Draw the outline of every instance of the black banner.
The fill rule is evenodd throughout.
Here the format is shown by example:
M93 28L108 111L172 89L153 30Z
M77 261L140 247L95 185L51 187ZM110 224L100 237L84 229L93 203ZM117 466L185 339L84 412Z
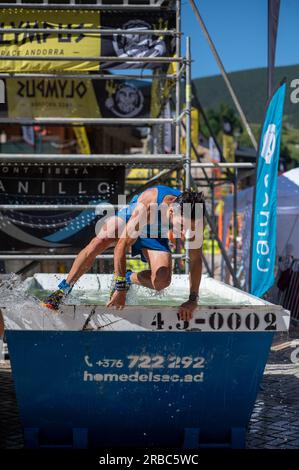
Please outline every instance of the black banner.
M101 43L101 55L111 57L123 57L124 59L128 57L146 57L151 58L155 57L172 56L175 52L175 36L157 36L150 34L150 30L167 30L175 28L175 11L155 12L149 11L146 12L124 11L119 15L106 12L101 13L101 28L128 30L135 30L134 34L118 34L116 33L111 36L102 36ZM139 62L127 62L117 63L108 61L102 64L100 68L117 68L121 69L128 68L155 68L158 64L148 64ZM137 30L149 30L149 34L140 34ZM161 67L161 63L157 66Z
M55 166L45 165L25 165L12 164L5 166L0 166L0 204L95 204L105 202L114 204L118 203L118 194L124 194L124 179L125 171L124 167L111 168L93 165L79 166L72 166L60 164ZM78 211L63 210L57 211L42 210L28 211L16 210L0 211L0 237L1 251L26 249L32 247L47 248L72 247L83 247L95 234L95 224L98 218L94 210L86 210Z

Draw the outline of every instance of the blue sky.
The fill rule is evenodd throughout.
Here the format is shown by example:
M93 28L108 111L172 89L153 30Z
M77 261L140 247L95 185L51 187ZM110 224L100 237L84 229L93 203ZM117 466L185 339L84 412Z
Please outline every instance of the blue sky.
M234 71L267 66L267 0L196 0L197 5L209 31L227 71ZM276 65L290 65L299 63L299 0L281 0L280 18L277 42ZM185 35L189 35L191 39L192 56L194 61L192 68L192 77L206 76L219 74L219 70L188 1L182 0L182 29Z

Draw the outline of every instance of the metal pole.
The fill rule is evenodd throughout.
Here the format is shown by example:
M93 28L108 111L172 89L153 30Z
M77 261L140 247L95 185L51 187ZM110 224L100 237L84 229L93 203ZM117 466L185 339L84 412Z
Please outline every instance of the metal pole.
M239 169L235 168L234 179L234 183L233 188L234 186L233 205L233 235L233 247L234 267L234 271L235 277L237 274L237 242L238 228L237 207L237 192L238 174L238 170Z
M190 190L191 183L190 179L191 173L191 60L190 41L190 37L186 37L186 83L185 92L186 108L185 112L186 116L186 148L185 163L184 165L186 174L185 189Z
M181 74L179 69L179 65L180 64L176 63L176 104L175 102L176 110L176 119L178 119L180 112L180 94ZM181 31L181 0L176 0L176 31L179 32ZM175 153L180 154L180 124L176 120L175 135ZM181 56L181 37L177 35L176 40L176 56L179 57Z
M0 124L9 124L25 125L30 126L38 124L45 125L80 125L78 126L87 125L101 125L105 124L114 125L124 125L147 126L154 124L164 124L168 123L172 124L175 123L175 119L169 118L99 118L66 118L50 117L46 118L40 117L34 118L0 118Z
M192 162L192 167L197 168L236 168L245 169L250 168L248 169L253 169L257 166L253 163L240 162L238 163L231 163L227 162L225 163L207 162L203 163L199 162L194 162L193 164Z
M8 8L13 9L19 8L22 9L26 9L30 8L41 10L39 9L46 10L70 10L68 9L77 10L137 10L145 10L146 14L148 10L157 10L162 11L169 12L169 6L165 6L160 3L154 4L151 3L146 5L142 4L135 5L137 4L112 4L108 5L90 4L72 4L74 5L66 4L54 3L50 4L38 3L3 3L0 5L0 9Z
M56 35L65 34L72 34L76 35L83 34L91 34L95 35L97 34L106 36L115 34L128 35L136 34L136 29L113 29L91 28L60 28L56 29L52 28L29 28L25 27L23 28L0 28L0 34L11 34L32 33L36 34L41 33L45 33L49 35L58 34ZM138 28L138 34L143 35L152 36L150 35L167 36L176 36L180 34L173 30L152 30L148 29L140 30ZM82 9L84 9L84 5L82 5Z
M91 164L118 165L122 165L139 166L157 166L161 165L165 166L182 163L183 155L157 154L140 154L122 155L112 154L108 155L96 154L21 154L10 154L4 153L0 155L0 163L16 162L23 163L53 163L76 164L81 163L85 165Z
M268 0L268 53L267 80L267 84L268 100L272 95L273 91L273 87L275 63L276 44L277 38L277 32L279 20L280 4L280 0Z
M191 185L191 56L190 41L190 37L186 37L186 79L185 90L186 112L186 151L184 168L185 170L185 189L190 191ZM185 272L188 275L190 268L190 252L188 238L185 245L186 249Z
M9 72L0 72L0 78L22 79L30 79L34 78L39 79L59 79L63 78L68 79L77 79L100 80L127 80L131 79L140 80L151 80L153 77L153 75L148 73L144 74L132 74L124 75L93 73L88 74L86 73L64 73L62 72L58 74L52 73L41 73L37 72L33 73ZM171 79L175 79L176 75L174 74L164 74L159 76L160 78Z
M257 150L257 142L245 115L242 108L237 96L229 79L223 64L218 53L209 33L204 22L194 1L195 0L190 0L190 4L201 27L209 45L216 61L219 67L224 80L230 94L238 112L255 150Z
M182 62L183 59L180 57L125 57L127 58L112 56L100 56L96 57L92 56L75 57L69 56L64 57L50 56L0 56L0 63L5 60L6 61L45 61L57 62L61 61L74 62L102 62L106 63L111 62L118 63L128 62L141 63L157 63L159 64L175 62Z
M76 258L78 254L37 254L33 253L31 254L13 254L15 255L7 254L0 254L0 260L34 260L38 261L49 260L71 260ZM96 259L114 259L114 254L104 254L96 256ZM171 254L174 259L178 258L182 258L185 256L181 254ZM133 257L127 254L127 259L140 259L140 256Z
M122 209L126 205L109 204L105 204L97 203L99 204L87 205L88 204L76 205L68 204L62 205L56 204L58 205L52 204L47 205L37 204L28 204L24 205L20 204L0 204L0 210L6 211L13 210L22 210L20 211L27 210L33 211L48 210L61 210L74 211L93 210L97 210L101 209L101 211L107 210L111 210L113 208L116 210Z
M212 245L211 248L211 266L212 276L213 278L215 273L214 254L214 233L212 229L211 238ZM215 202L214 184L213 180L211 183L211 188L212 198L211 203L212 201L212 218L214 225L215 223L215 208L214 210Z

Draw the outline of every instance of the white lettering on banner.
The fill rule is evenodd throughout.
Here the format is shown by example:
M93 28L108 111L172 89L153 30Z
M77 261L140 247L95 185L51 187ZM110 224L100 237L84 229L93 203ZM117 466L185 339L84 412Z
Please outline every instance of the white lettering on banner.
M258 215L258 237L263 237L266 239L258 240L256 246L256 253L258 254L256 264L257 270L261 272L268 272L270 268L270 258L263 258L268 255L270 251L268 240L269 232L269 225L270 211L268 210L269 206L269 172L267 172L263 180L264 186L264 195L262 207L266 210L261 210ZM264 137L261 157L265 159L266 164L265 168L268 169L275 151L276 141L276 124L269 124Z
M69 29L73 31L69 33L62 32L57 35L57 42L66 43L74 42L77 43L83 40L85 35L79 31L85 27L86 27L84 23L76 24L68 23L70 24L59 24L55 27L51 24L44 21L40 21L38 19L30 21L20 21L17 23L13 21L5 22L0 22L0 26L3 30L6 27L24 29L21 33L0 33L0 45L22 45L26 43L32 43L36 42L38 44L46 43L49 38L53 37L50 30ZM35 28L48 29L49 33L44 32L42 33L38 32L34 33L30 32L26 32L26 29L33 29ZM13 39L7 39L8 36Z
M59 182L58 187L59 185L59 188L58 193L61 194L66 194L66 190L65 192L62 188L62 182Z
M77 97L81 99L84 97L87 92L87 86L83 81L77 82L73 80L59 80L39 80L41 81L34 80L18 81L17 83L18 87L17 92L17 96L24 98L61 98L72 99Z
M265 200L263 204L263 207L267 206L269 201L269 197L268 193L265 193Z
M260 265L260 261L258 258L257 263L257 269L261 272L268 272L269 270L269 266L265 268L262 268ZM268 259L266 260L269 265L270 262L270 258L266 258Z
M1 79L0 82L0 104L4 104L5 102L5 84L3 79Z
M84 184L81 182L79 182L79 187L78 194L86 194L87 192L85 189L84 191L82 186Z
M268 242L267 240L259 240L257 244L257 251L259 254L266 255L270 252Z
M25 192L23 193L28 194L28 189L29 185L28 181L24 182L19 181L18 184L18 193L20 193Z
M107 193L109 190L109 184L107 183L100 183L98 186L98 191L100 194L105 193Z

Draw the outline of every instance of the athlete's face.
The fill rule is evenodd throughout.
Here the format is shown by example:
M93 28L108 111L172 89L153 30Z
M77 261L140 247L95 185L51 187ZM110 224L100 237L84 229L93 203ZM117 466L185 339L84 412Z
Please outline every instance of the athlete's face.
M196 225L195 220L191 220L190 218L184 217L179 213L175 211L171 210L170 213L170 225L172 225L172 229L175 237L180 239L184 241L186 238L186 232L187 234L189 230L190 231L194 233Z

